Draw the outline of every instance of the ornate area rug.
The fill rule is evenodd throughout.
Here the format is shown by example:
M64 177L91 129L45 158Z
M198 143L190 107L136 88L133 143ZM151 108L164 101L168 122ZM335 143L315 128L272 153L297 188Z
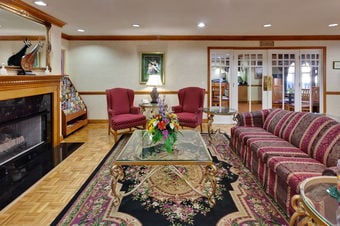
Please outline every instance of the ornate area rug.
M132 194L123 198L120 206L115 207L112 200L110 168L113 164L114 159L129 139L129 135L123 136L106 157L66 207L51 225L137 225L200 225L204 226L219 225L288 225L288 219L269 197L265 193L252 175L242 164L239 158L230 150L228 136L224 134L214 134L211 139L206 133L202 135L218 169L217 176L217 190L215 195L216 205L211 208L207 199L198 195L173 173L163 170L155 174ZM121 191L128 191L137 184L150 169L142 166L124 167L125 177L120 186ZM176 167L189 179L194 186L199 186L204 170L201 166Z

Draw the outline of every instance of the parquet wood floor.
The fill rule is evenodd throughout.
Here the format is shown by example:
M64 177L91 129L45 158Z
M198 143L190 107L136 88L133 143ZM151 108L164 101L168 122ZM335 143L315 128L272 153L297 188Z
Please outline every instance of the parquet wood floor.
M7 225L13 226L22 225L32 225L37 226L42 225L49 225L56 217L71 199L104 157L110 150L114 144L113 136L107 134L107 124L90 124L64 139L63 142L85 142L84 144L63 161L59 164L40 180L0 212L0 225L4 226ZM232 125L214 125L214 128L219 128L223 131L229 133ZM203 131L207 131L206 125L203 125ZM199 130L199 126L196 130Z

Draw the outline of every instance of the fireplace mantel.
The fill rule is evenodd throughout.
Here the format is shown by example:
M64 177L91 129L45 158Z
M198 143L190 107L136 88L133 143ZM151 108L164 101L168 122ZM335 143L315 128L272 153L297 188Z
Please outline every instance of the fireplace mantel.
M52 144L55 148L60 142L61 133L60 132L60 81L62 76L58 75L39 76L31 75L27 75L25 76L0 76L0 100L8 100L10 99L51 93L52 95L52 105L53 127L52 132L53 130Z

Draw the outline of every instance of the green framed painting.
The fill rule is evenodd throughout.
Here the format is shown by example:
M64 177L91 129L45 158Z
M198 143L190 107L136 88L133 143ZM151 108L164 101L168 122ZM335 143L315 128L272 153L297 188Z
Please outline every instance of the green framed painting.
M164 69L164 62L165 60L164 53L160 52L153 52L151 53L141 53L141 60L140 79L140 84L146 84L150 75L153 74L157 74L161 76L161 80L164 85L165 76Z

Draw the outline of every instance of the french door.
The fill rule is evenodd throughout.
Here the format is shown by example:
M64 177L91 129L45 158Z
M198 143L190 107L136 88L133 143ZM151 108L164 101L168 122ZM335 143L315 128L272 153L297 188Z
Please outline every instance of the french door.
M217 49L212 49L209 51L210 69L209 75L210 89L210 106L216 106L227 107L235 109L239 112L251 111L268 108L279 108L296 111L321 112L322 106L321 90L322 84L322 67L323 63L322 50L318 49L277 49L265 50L261 49L257 50Z
M273 81L272 96L272 107L281 108L294 111L316 112L320 112L322 108L320 107L321 101L320 102L321 94L320 90L322 82L322 52L318 50L296 50L294 51L270 51L271 71Z

